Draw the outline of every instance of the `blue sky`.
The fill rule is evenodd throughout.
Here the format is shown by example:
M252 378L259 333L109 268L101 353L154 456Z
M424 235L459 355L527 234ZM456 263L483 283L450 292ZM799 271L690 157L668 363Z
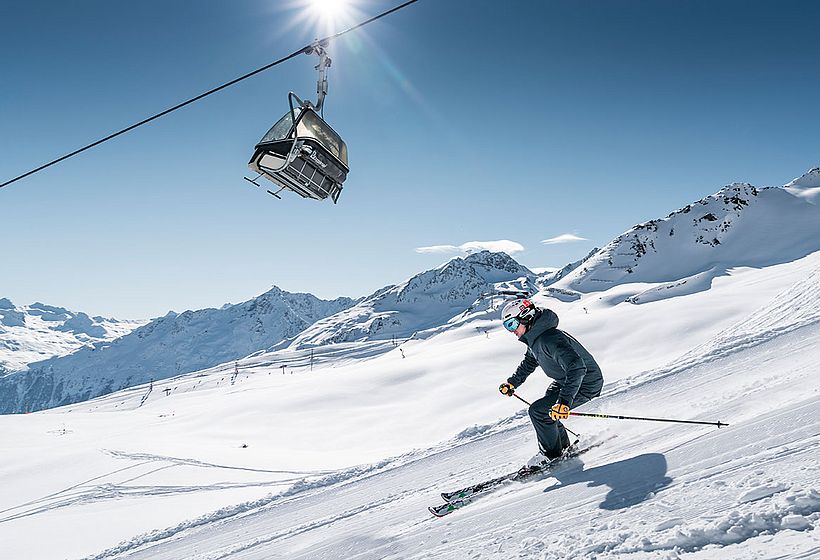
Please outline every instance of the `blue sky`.
M423 0L334 43L325 117L349 144L351 170L338 206L289 196L278 202L242 180L254 144L285 111L288 90L313 98L316 59L302 56L0 191L0 295L21 304L40 301L106 316L140 318L246 300L275 286L327 298L364 295L443 262L455 252L417 252L421 247L459 246L476 241L511 240L524 248L513 256L529 267L562 266L640 222L662 216L733 181L779 186L820 163L820 141L816 127L820 50L812 25L820 15L818 2L691 1L545 1ZM293 0L70 2L32 0L4 2L0 8L0 154L0 182L289 53L326 32L313 18L298 18L305 4ZM380 12L400 2L354 1L355 20ZM553 244L540 243L567 233L586 240Z

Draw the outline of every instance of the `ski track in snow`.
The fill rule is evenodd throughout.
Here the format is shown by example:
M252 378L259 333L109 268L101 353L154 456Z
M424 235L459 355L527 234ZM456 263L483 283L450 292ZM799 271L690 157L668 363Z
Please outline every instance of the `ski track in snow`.
M84 504L134 497L173 495L241 488L258 488L288 486L303 482L310 473L299 473L295 471L270 471L213 465L196 461L171 459L159 457L153 457L148 454L134 454L130 459L139 459L141 462L96 477L43 497L0 510L0 524L54 510ZM138 485L133 482L165 470L187 465L206 466L223 469L280 474L292 474L300 476L267 481L245 482L216 482L203 485ZM111 453L112 456L127 457L125 454ZM316 476L330 471L311 473ZM121 474L128 475L122 478L116 476Z
M307 475L328 474L334 471L313 471L309 472L301 471L279 470L260 469L245 467L222 465L192 459L172 457L146 453L134 453L112 450L104 450L107 454L117 458L125 458L133 460L166 461L175 465L189 465L199 467L208 467L218 469L235 470L261 473Z
M517 425L516 430L520 430L521 423L516 421L523 416L519 414L494 424L467 429L452 440L430 449L410 453L370 465L365 465L342 471L330 472L321 471L293 480L277 481L277 484L290 483L285 491L256 500L221 509L196 519L187 521L171 528L142 535L96 555L88 556L85 560L97 560L114 557L126 552L143 548L156 542L177 537L190 529L201 527L211 528L211 524L225 521L248 514L256 514L265 509L281 506L292 501L293 497L301 499L305 493L311 496L337 486L357 482L395 470L428 457L450 452L468 442L482 441L496 434L508 431L511 424ZM397 496L391 495L387 498L311 522L305 523L303 527L290 528L281 535L269 536L249 544L237 545L232 552L237 552L330 524L337 520L346 518L395 500ZM146 454L131 454L108 452L113 455L134 459L169 460L168 458ZM169 459L184 464L203 465L198 461ZM183 491L218 489L208 487L184 487ZM418 492L415 488L395 495L403 495ZM298 474L292 471L261 471L279 473ZM222 558L229 552L221 552L212 558ZM164 488L147 493L162 494ZM135 494L132 487L122 494ZM204 464L220 468L233 468L216 465ZM263 484L250 484L247 486L263 486ZM203 556L209 559L213 556Z

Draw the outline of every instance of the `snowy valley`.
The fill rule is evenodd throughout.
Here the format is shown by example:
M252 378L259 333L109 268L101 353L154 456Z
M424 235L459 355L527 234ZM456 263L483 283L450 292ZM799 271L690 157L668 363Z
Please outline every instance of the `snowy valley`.
M247 303L163 317L112 340L88 340L91 347L31 365L29 356L3 355L29 368L0 377L0 405L5 413L50 408L37 413L0 415L4 454L0 464L0 558L75 559L423 559L671 559L820 558L820 393L817 378L820 324L820 169L814 169L783 187L763 188L737 183L661 218L635 226L589 256L557 272L537 274L505 254L483 252L461 257L356 301L344 297L330 302L275 289ZM726 422L726 428L572 417L566 425L599 446L541 479L507 486L440 520L425 509L440 502L439 493L517 469L535 450L535 439L523 404L496 391L520 360L525 349L498 322L499 290L530 290L537 304L555 310L564 328L591 350L605 372L604 393L581 411ZM537 370L519 390L530 401L543 395L548 378Z

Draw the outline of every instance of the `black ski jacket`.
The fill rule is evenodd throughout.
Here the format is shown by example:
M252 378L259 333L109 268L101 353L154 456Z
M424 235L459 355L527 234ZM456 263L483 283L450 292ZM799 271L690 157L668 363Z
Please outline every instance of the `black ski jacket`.
M518 339L528 347L523 360L514 373L507 381L515 387L520 386L538 365L560 388L558 403L571 405L578 393L589 399L599 395L603 385L602 371L590 353L572 336L556 328L559 321L557 315L549 309L543 309L526 333Z

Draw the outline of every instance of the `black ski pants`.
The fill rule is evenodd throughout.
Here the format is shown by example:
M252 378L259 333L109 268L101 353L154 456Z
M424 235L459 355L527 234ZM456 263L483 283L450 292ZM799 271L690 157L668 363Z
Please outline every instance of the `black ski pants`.
M552 383L548 388L545 396L533 402L529 409L529 415L535 429L540 450L549 458L554 458L560 456L564 448L568 446L570 442L568 434L561 422L552 420L549 415L550 409L557 401L562 386L557 383ZM600 394L600 389L595 394L589 395L580 390L569 407L573 409L589 401Z

